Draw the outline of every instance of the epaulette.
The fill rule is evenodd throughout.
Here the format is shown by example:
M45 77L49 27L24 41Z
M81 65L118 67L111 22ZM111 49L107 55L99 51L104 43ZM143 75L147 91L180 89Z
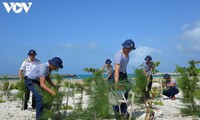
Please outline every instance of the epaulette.
M36 59L34 60L40 62L40 60Z
M24 62L28 62L30 60L28 58L24 60Z

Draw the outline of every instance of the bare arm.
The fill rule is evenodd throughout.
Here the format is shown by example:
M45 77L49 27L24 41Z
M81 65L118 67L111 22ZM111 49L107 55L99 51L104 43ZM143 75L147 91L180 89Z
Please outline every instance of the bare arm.
M115 71L114 75L115 83L118 83L119 79L119 73L120 65L119 64L115 64Z
M19 74L19 79L22 80L23 80L23 69L22 71L20 68L19 72L18 76Z
M154 64L150 70L151 74L152 74L155 69L155 68Z
M53 82L52 81L50 77L47 77L46 80L51 86L57 89L57 88Z
M107 79L112 75L112 71L110 71L110 73L108 75Z
M107 66L106 65L105 63L101 69L101 70L105 70L103 69Z
M146 70L143 70L143 74L147 77L145 78L148 78L148 74L147 74Z
M46 81L45 77L40 77L40 86L46 91L52 94L52 95L56 95L56 93L47 86L46 87L45 81Z
M168 83L170 84L166 84L166 86L170 87L174 87L176 83L172 82Z

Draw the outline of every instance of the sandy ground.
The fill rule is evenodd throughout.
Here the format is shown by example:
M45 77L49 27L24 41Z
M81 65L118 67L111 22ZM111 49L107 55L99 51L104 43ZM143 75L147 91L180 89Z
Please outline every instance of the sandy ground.
M153 108L155 112L155 120L193 120L193 117L191 116L185 117L181 116L180 111L179 109L185 106L184 105L180 100L181 96L181 93L179 93L176 97L178 98L175 100L168 99L167 97L163 97L162 101L164 105L164 106L153 105ZM13 100L15 101L9 101L2 103L0 103L0 120L34 120L35 118L35 109L34 111L31 107L31 101L29 101L29 106L27 110L21 110L21 100L17 99ZM144 107L138 106L137 106L133 104L133 116L136 116L136 120L144 120L145 116L146 109ZM83 106L84 108L87 107L88 96L86 95L84 95L83 102ZM74 103L72 98L70 96L69 101L69 105L74 106L73 102ZM80 96L80 94L76 94L75 97L75 104ZM131 107L130 105L128 108L128 111L130 111ZM80 83L82 83L82 81L78 80L76 80ZM63 100L63 104L67 101L65 100L67 99ZM195 118L195 120L200 120L200 118ZM71 82L75 82L74 80ZM1 97L2 95L0 91ZM15 93L14 91L13 94ZM2 97L1 99L3 99Z

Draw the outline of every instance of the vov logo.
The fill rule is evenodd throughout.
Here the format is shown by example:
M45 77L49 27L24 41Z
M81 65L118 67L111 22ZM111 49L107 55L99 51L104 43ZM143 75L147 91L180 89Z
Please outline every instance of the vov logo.
M28 4L27 4L24 2L14 2L6 3L8 2L3 2L3 4L8 13L10 13L10 12L12 8L13 12L18 13L20 13L24 10L27 14L32 4L32 2L28 2Z

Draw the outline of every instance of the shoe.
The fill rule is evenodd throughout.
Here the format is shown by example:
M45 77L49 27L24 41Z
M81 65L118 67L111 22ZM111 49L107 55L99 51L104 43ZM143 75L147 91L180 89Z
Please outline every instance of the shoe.
M121 114L122 118L128 119L130 115L127 111L126 113L123 113Z
M22 107L21 110L26 110L28 108L26 107Z
M175 100L177 98L173 97L172 96L171 100Z

